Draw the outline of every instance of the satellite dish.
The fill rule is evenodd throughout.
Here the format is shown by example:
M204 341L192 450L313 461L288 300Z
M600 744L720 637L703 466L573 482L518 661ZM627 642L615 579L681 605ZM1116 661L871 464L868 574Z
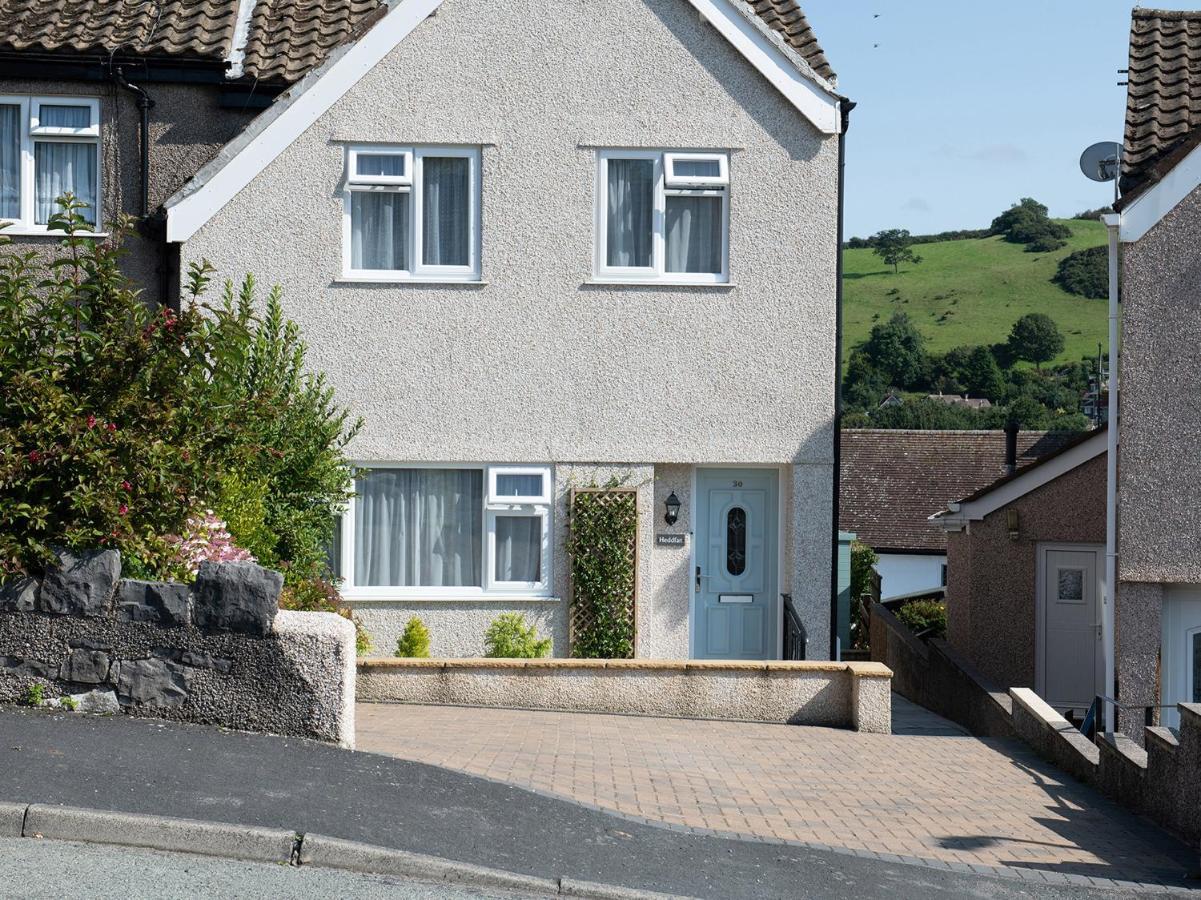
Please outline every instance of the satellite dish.
M1102 141L1094 144L1086 149L1080 157L1080 168L1084 175L1095 182L1108 182L1116 179L1120 171L1121 147L1120 143L1109 141Z

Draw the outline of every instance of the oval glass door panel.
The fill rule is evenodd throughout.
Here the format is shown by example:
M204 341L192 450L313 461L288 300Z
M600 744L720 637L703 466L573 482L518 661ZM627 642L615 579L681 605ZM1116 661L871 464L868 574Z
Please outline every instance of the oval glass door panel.
M740 507L732 507L727 514L726 569L731 576L740 576L745 572L747 557L747 527L746 511Z

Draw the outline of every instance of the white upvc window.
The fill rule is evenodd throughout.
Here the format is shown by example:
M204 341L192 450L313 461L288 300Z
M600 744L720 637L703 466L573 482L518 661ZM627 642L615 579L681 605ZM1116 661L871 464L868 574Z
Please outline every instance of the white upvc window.
M478 148L447 147L409 147L376 145L348 147L346 165L343 252L343 278L347 280L378 281L426 280L435 281L476 281L480 274L480 153Z
M448 600L501 596L548 597L551 591L552 477L550 466L442 465L438 464L374 465L366 466L342 520L340 534L340 574L344 580L343 592L348 599L401 599Z
M601 281L708 283L728 283L729 207L729 161L727 153L612 149L598 152L595 276Z
M87 206L80 213L94 228L101 221L100 196L100 118L99 101L93 98L13 96L0 94L0 221L14 223L4 233L46 232L50 217L58 211L57 198L71 192Z

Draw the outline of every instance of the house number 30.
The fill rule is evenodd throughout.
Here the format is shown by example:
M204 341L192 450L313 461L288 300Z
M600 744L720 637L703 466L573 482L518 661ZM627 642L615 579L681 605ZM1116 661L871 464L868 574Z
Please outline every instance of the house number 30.
M740 480L734 480L732 483L734 488L740 488L743 486L743 482Z

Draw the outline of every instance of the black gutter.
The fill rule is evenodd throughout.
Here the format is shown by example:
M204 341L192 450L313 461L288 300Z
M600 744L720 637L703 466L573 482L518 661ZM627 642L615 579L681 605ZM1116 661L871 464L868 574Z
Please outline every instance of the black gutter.
M149 153L149 122L150 110L155 106L155 102L142 87L130 83L125 77L123 67L118 66L113 71L113 80L120 87L135 96L140 114L140 133L141 197L139 218L144 220L149 215L149 170L150 166Z
M841 131L839 136L836 267L836 311L835 350L833 460L831 562L830 659L835 658L837 648L839 591L838 576L840 497L842 400L841 383L841 359L843 339L843 256L845 201L845 146L850 114L857 104L846 98L840 98Z

